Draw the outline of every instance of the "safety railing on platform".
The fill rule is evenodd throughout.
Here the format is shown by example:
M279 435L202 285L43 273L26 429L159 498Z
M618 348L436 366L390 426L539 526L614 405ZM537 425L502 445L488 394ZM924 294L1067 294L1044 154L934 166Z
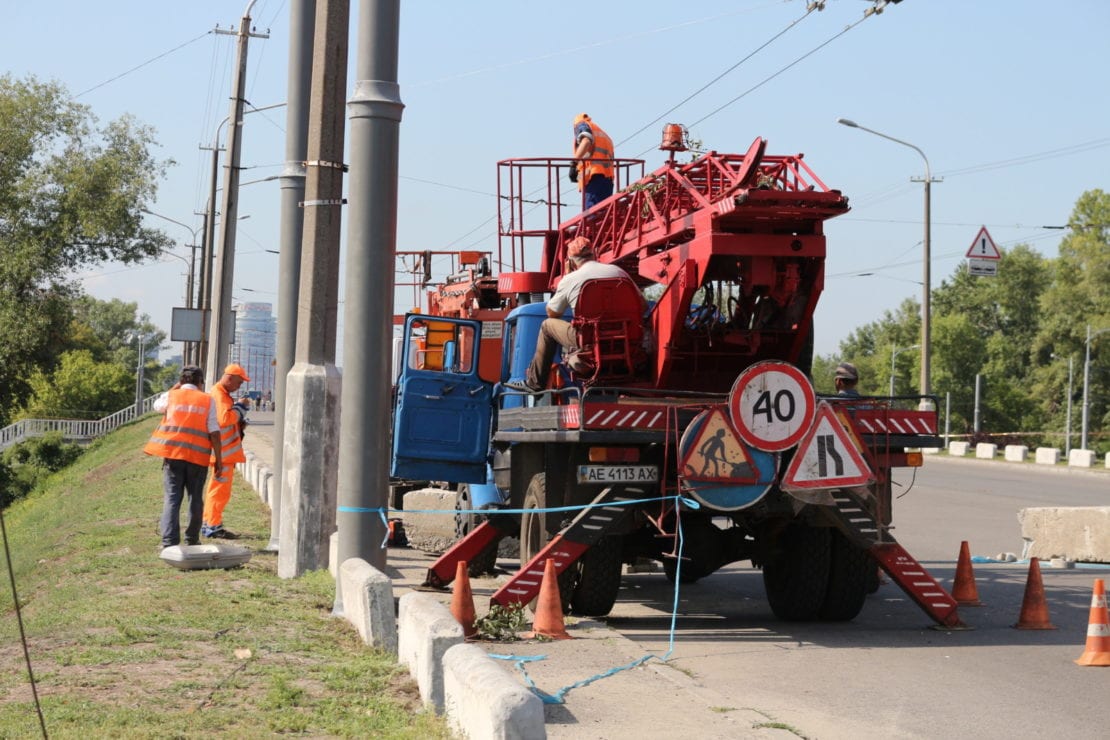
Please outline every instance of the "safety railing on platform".
M75 442L89 442L112 431L136 418L136 408L134 404L98 420L64 419L25 419L0 429L0 451L31 438L42 436L51 432L60 432L66 441ZM142 415L151 412L157 395L144 399L142 406Z

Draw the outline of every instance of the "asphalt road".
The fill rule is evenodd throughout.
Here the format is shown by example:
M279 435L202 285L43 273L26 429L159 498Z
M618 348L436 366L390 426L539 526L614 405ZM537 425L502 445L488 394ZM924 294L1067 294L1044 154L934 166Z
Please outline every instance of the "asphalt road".
M1028 566L1024 564L976 564L975 575L983 608L961 608L961 617L976 629L964 632L933 630L924 614L893 584L884 584L852 622L840 624L788 624L774 620L765 602L760 573L749 568L729 567L683 590L672 662L733 707L756 707L781 719L809 738L936 737L961 738L1106 737L1105 701L1110 689L1110 671L1074 665L1084 647L1093 579L1110 576L1110 570L1042 570L1053 631L1021 631L1010 628L1019 616ZM1084 475L983 462L929 459L911 489L907 475L903 498L895 503L896 537L943 583L950 587L961 540L969 540L973 554L1022 553L1017 511L1028 506L1105 504L1110 497L1110 476ZM629 575L609 624L648 651L666 651L672 588L658 575Z

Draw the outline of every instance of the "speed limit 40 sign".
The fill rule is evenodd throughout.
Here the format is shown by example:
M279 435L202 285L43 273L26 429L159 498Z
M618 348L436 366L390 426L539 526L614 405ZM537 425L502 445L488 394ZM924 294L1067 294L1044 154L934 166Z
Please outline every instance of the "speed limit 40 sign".
M812 385L806 375L793 365L778 361L763 361L750 366L735 381L729 396L729 407L732 423L741 439L759 450L774 452L785 450L797 444L811 427L816 413L816 397Z

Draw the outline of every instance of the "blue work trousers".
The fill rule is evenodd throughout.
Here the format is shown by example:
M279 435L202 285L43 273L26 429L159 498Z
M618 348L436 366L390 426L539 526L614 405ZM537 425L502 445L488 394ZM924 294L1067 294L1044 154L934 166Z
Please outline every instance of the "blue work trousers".
M164 504L160 524L163 547L178 545L181 541L179 515L184 496L188 495L189 501L188 512L189 516L185 534L186 544L199 544L200 534L203 517L205 483L209 467L180 460L164 459L163 467Z

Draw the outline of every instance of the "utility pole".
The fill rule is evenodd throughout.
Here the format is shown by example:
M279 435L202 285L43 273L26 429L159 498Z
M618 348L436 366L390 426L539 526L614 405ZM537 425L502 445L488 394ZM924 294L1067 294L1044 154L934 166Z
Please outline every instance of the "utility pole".
M333 460L339 445L339 419L340 373L335 365L339 260L343 176L344 128L343 106L346 89L349 16L349 0L317 0L311 84L306 187L295 361L287 379L285 405L287 438L284 442L278 575L284 579L327 566L330 538L335 529L337 467Z
M342 399L343 415L339 451L338 526L338 562L357 556L382 571L386 562L384 513L389 505L389 444L392 322L397 219L399 134L403 108L398 84L399 0L360 0L356 81L350 102L352 171L349 187L352 206L348 231L344 348L344 369L351 382L344 383ZM337 590L334 612L342 612L342 594Z
M248 43L251 36L269 38L267 34L253 34L250 29L250 11L257 0L250 0L242 16L237 34L236 73L232 88L227 145L228 167L225 173L220 238L219 260L216 264L212 285L212 303L206 373L206 383L211 388L220 377L227 360L228 347L232 340L230 321L231 297L233 281L242 134L243 107L245 92Z
M276 354L272 367L271 398L274 403L274 470L278 473L272 480L270 493L271 521L270 539L266 551L279 550L281 526L281 501L284 482L282 474L284 452L286 377L293 366L296 346L301 258L304 219L301 205L305 197L305 160L307 156L308 122L316 0L293 0L290 9L290 37L285 152L285 163L281 176L281 200Z

